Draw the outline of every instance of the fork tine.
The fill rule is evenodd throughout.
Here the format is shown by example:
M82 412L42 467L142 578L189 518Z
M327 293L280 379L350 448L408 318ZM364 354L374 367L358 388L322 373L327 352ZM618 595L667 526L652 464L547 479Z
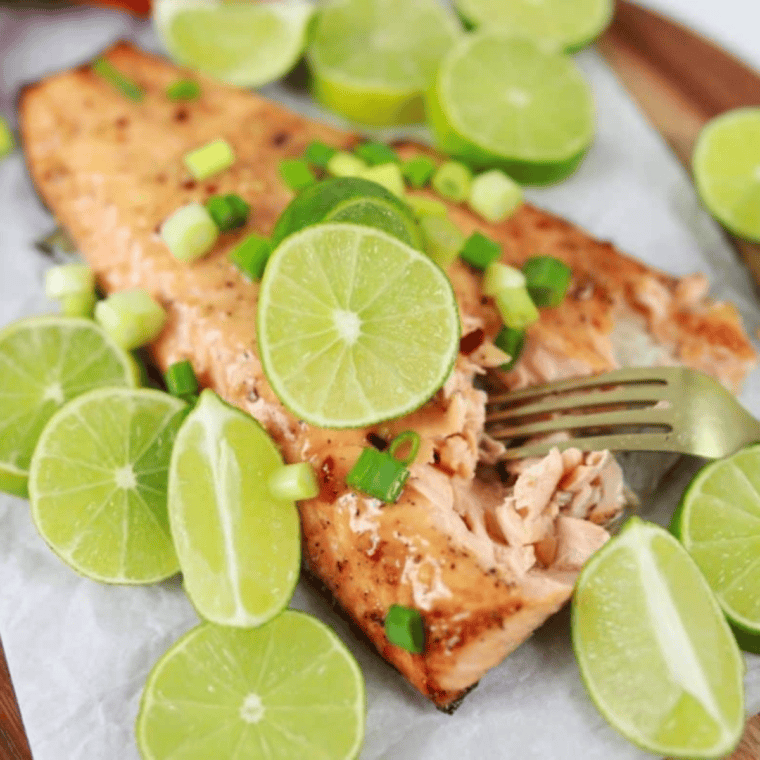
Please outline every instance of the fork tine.
M515 448L508 449L500 455L500 459L505 460L541 456L548 454L554 447L562 451L571 448L576 448L582 451L622 450L627 451L664 451L683 452L677 444L676 436L672 433L641 433L594 436L582 438L575 438L564 441L540 441L531 443Z

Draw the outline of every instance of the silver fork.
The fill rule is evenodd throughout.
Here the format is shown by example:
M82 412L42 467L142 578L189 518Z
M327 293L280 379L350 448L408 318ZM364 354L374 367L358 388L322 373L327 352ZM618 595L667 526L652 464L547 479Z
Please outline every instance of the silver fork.
M720 383L704 373L681 367L655 367L622 369L599 375L556 382L519 391L490 394L487 405L486 430L493 438L503 441L507 449L503 457L507 459L543 455L555 446L562 450L573 446L585 451L602 450L678 452L713 459L731 454L747 444L760 441L760 422L751 416ZM567 440L536 440L536 437L565 431L571 435Z

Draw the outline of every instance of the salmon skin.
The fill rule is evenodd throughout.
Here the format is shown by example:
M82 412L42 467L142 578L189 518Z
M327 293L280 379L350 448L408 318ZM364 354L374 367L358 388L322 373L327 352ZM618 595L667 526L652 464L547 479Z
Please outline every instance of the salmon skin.
M320 474L320 496L300 504L305 562L385 657L423 694L441 708L449 707L569 599L579 567L609 536L604 526L623 509L627 497L620 468L610 452L553 451L543 458L498 466L499 445L483 434L486 394L473 383L478 376L498 377L510 387L613 368L628 363L684 363L714 374L736 389L756 359L733 305L709 301L701 275L678 279L640 264L567 222L527 204L501 225L487 224L461 206L450 205L451 218L467 233L478 229L503 245L503 261L518 266L537 251L564 260L574 271L569 293L562 306L542 311L540 321L529 329L524 354L511 373L498 373L506 357L492 342L501 324L490 299L483 297L480 273L457 261L448 269L460 307L463 335L460 354L450 379L429 403L409 416L365 430L318 430L291 416L268 386L257 356L255 321L258 284L247 281L227 259L228 252L249 232L268 234L293 195L277 175L282 158L300 156L313 139L351 150L359 136L303 118L253 94L203 79L200 99L180 104L169 102L163 93L183 72L163 60L119 43L104 55L146 91L142 103L130 102L86 66L56 75L26 89L20 101L21 132L29 169L43 199L79 246L106 293L133 287L147 288L169 313L166 328L150 348L159 369L189 358L202 384L258 419L278 443L287 461L309 460ZM178 206L234 191L253 207L246 229L225 235L210 256L188 266L173 259L158 235L160 225ZM408 427L419 431L423 444L400 502L388 506L349 490L344 478L365 445L382 445ZM413 607L423 614L427 636L425 652L415 655L390 644L384 636L383 619L392 603ZM207 181L195 182L183 167L183 154L220 136L232 143L238 160L232 168ZM406 157L424 149L404 143L397 148Z

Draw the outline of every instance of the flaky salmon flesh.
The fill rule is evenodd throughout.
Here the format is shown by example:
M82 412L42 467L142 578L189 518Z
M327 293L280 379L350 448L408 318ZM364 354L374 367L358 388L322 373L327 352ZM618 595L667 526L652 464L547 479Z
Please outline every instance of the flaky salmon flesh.
M499 445L484 434L485 394L474 382L479 375L497 376L511 388L628 365L684 363L717 376L730 388L737 388L756 359L734 306L709 300L704 277L674 278L635 261L569 223L525 203L504 223L489 225L462 206L450 204L450 217L467 235L477 229L501 243L504 262L518 266L538 252L569 263L573 276L568 296L560 307L542 310L540 321L528 330L525 351L512 372L495 369L508 358L492 342L501 325L492 301L482 294L480 273L457 261L448 269L462 314L461 352L449 380L430 402L407 417L367 429L333 431L313 428L289 414L270 389L257 356L255 324L258 284L247 280L228 260L229 251L251 231L267 235L293 196L277 173L281 159L300 156L312 140L351 150L359 136L312 121L251 93L202 79L202 96L193 102L169 103L164 91L184 73L165 61L121 43L105 53L113 65L144 88L147 96L139 103L128 100L86 66L51 77L25 90L20 102L21 130L29 168L40 194L80 248L106 293L142 286L168 311L168 324L150 349L159 369L189 358L202 384L262 422L290 462L306 460L319 472L321 494L300 504L305 562L380 651L419 691L441 707L450 706L569 600L578 569L609 537L604 525L624 508L626 494L621 469L610 452L555 451L542 458L497 466ZM161 224L178 206L234 191L253 206L246 229L224 235L210 256L188 266L173 258L157 233ZM399 503L389 506L348 489L344 478L364 447L408 428L419 431L423 444ZM382 623L392 603L415 608L423 613L427 637L424 653L414 655L387 642ZM187 152L220 137L231 143L238 159L232 168L205 182L195 182L181 160ZM405 158L425 149L405 143L397 148Z

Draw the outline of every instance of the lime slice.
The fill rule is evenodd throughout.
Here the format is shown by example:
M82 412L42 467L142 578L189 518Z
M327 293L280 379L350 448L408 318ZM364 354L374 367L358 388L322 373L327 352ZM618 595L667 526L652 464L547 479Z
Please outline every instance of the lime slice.
M313 94L322 104L355 121L376 126L413 123L424 120L423 94L432 81L440 59L462 32L455 17L435 0L332 0L323 7L318 16L312 41L307 51L307 58L313 73Z
M442 63L434 86L428 93L428 119L439 147L449 154L460 157L473 166L486 168L499 167L523 184L544 184L565 178L579 165L594 136L595 120L591 89L570 57L563 54L542 51L533 42L492 34L479 33L467 36L448 53Z
M760 108L742 108L728 112L710 121L698 137L693 158L693 172L699 194L706 207L723 225L738 236L760 243Z
M266 760L300 758L319 760L353 760L361 749L365 726L365 686L359 666L336 634L319 620L300 612L288 610L257 629L232 629L204 623L188 632L155 664L145 687L136 726L137 743L144 760L210 760Z
M284 466L278 450L261 426L249 415L224 403L211 390L205 390L179 432L172 457L169 479L169 510L172 532L183 575L185 590L201 616L218 624L230 626L256 626L267 621L287 606L298 579L300 567L300 524L294 502L274 499L266 487L272 473Z
M42 429L55 412L67 401L91 389L106 386L136 386L139 378L133 359L112 341L99 326L90 320L56 316L46 316L22 320L0 330L0 489L21 496L27 495L27 477L31 457Z
M684 494L671 526L701 570L734 628L742 648L756 652L760 651L760 528L760 446L751 446L725 459L712 462L701 469Z
M154 0L153 11L157 32L172 58L180 64L192 67L234 85L249 87L259 87L278 79L293 68L301 56L306 45L309 22L313 14L313 6L305 0L290 0L286 2L226 2L222 0Z
M658 756L716 758L729 754L741 737L744 721L743 677L744 661L718 604L693 560L671 535L658 526L632 517L622 531L591 558L578 577L573 606L572 638L581 674L591 699L610 724L631 741Z
M324 221L353 223L377 228L418 249L422 249L422 238L420 229L410 208L390 191L375 182L355 177L339 177L322 181L303 190L288 206L278 220L272 236L272 244L276 247L285 237L306 227Z
M457 304L448 277L427 256L379 230L348 224L323 224L304 229L283 241L269 260L259 292L258 333L261 361L271 385L283 403L302 419L320 427L335 428L365 426L410 412L425 403L447 379L458 351L459 321Z
M511 35L533 40L546 49L564 50L574 52L590 44L610 23L614 10L614 0L508 0L455 0L456 8L469 25L490 31L494 29L503 30Z
M146 389L105 388L92 391L69 402L53 416L43 431L33 456L29 478L29 492L33 519L40 533L59 557L81 574L105 583L135 584L156 582L177 573L179 566L170 535L167 511L167 476L172 446L186 409L183 401L162 392Z

